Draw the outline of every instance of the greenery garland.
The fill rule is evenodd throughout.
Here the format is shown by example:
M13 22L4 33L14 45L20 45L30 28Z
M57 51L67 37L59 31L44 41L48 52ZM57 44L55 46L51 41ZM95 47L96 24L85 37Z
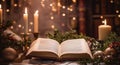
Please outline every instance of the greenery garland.
M0 43L1 41L0 46L0 55L4 49L9 47L14 48L19 54L19 52L23 52L24 50L24 48L27 44L29 46L31 44L31 40L29 37L28 40L24 42L25 41L18 41L14 39L10 36L11 34L4 35L4 31L12 25L12 21L7 21L2 24L0 24Z
M101 43L101 41L97 41L97 40L91 37L81 34L83 33L79 34L76 34L78 33L74 30L69 31L62 33L60 31L56 30L52 33L48 33L47 36L48 37L52 39L56 40L61 43L62 42L68 39L74 39L83 38L87 41L90 48L92 52L92 54L93 54L98 51L100 50L103 51L110 46L111 47L112 47L116 50L117 54L120 54L120 38L116 33L112 32L110 33L106 39L107 40L103 40ZM81 65L82 62L84 64L89 63L93 63L93 65L98 65L102 62L107 63L105 64L109 63L107 64L113 64L114 63L115 65L119 65L119 62L120 58L116 58L116 57L120 56L120 55L116 55L111 58L115 58L116 59L113 59L109 61L109 58L106 59L108 60L104 59L105 57L94 59L93 60L83 59L79 61ZM117 46L113 44L115 44L116 42ZM115 60L117 62L114 62Z
M73 30L62 33L60 31L56 30L55 29L53 33L48 33L46 34L48 38L50 38L56 40L60 43L66 40L71 39L77 39L84 38L88 43L91 49L92 50L96 50L100 49L100 45L102 44L98 44L100 43L96 41L95 38L90 37L83 34L82 33L78 34L77 33L75 30ZM91 43L92 43L92 44L91 45Z
M111 32L108 36L104 41L104 51L105 49L106 48L112 44L112 43L116 44L114 43L118 43L117 46L120 46L119 42L120 44L120 38L115 32Z
M70 39L74 39L83 38L87 41L90 48L92 52L93 55L96 51L100 50L104 51L105 49L109 47L115 49L116 54L114 56L112 55L114 59L113 59L109 61L107 61L108 64L109 62L109 64L113 62L111 61L115 61L118 63L114 65L119 65L120 55L120 38L115 32L111 32L106 39L107 40L103 40L102 42L97 41L96 39L85 35L81 33L82 34L76 34L78 33L74 30L69 31L62 33L60 31L56 30L55 29L53 33L49 33L45 34L48 35L46 36L52 39L56 40L60 43L66 40ZM23 47L26 47L27 44L28 48L31 43L31 39L30 38L23 42L19 41L17 41L9 37L9 34L6 36L3 35L4 30L5 30L12 25L10 21L7 21L6 24L0 25L0 43L1 41L0 45L1 43L0 47L0 51L2 51L4 48L11 47L17 50L18 51L24 51ZM101 62L105 62L106 64L106 61L103 61L103 58L102 58L95 60L91 60L83 59L78 62L85 64L91 62L95 64L96 65L100 63ZM7 41L4 41L5 40Z

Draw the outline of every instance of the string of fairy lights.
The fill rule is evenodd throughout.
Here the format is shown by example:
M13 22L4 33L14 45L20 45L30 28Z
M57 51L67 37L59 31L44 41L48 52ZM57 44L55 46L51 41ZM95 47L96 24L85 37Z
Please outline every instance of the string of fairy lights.
M23 33L24 31L25 26L23 20L22 21L23 17L22 15L24 12L24 8L27 7L28 9L28 14L30 14L29 17L31 16L31 18L28 18L32 20L29 20L28 23L29 28L28 30L30 33L33 32L33 26L34 24L33 19L31 19L33 14L34 11L35 13L35 9L43 9L47 10L45 8L49 9L48 10L47 13L49 13L48 15L49 17L45 19L49 19L50 20L45 20L48 24L49 22L48 27L48 29L44 28L47 30L49 29L50 32L50 30L52 31L56 29L62 29L60 30L64 31L64 28L68 28L65 30L67 30L71 29L71 25L74 29L76 25L75 22L76 24L76 13L75 8L76 0L71 0L72 1L72 5L70 2L69 6L63 5L61 4L61 0L36 0L32 1L34 0L8 0L10 1L6 0L2 0L2 4L4 12L3 14L5 14L4 17L5 20L9 20L9 19L13 21L13 26L11 26L11 29L20 33L20 32ZM39 1L39 5L36 5L36 8L31 9L33 5L34 8L34 1L35 1ZM39 18L42 18L44 15L43 16L41 15L43 10L40 10L39 14L40 16ZM39 22L42 22L41 19L39 19ZM8 6L8 2L10 2L9 4ZM7 3L7 5L4 4ZM9 6L8 8L6 7ZM39 30L40 31L43 29ZM70 0L68 0L66 0L68 1ZM64 3L64 0L63 1ZM41 26L40 27L41 29Z
M33 32L33 27L34 23L33 20L33 16L32 18L34 11L35 13L35 10L39 9L39 25L40 23L39 27L39 31L43 33L45 33L46 30L50 31L50 30L52 31L56 29L59 29L63 31L66 30L74 29L75 28L77 24L76 25L77 20L76 17L77 17L76 13L75 9L76 11L76 4L77 0L34 0L34 1L32 0L3 0L1 1L2 5L2 8L4 12L3 15L3 19L5 20L9 20L9 19L13 21L13 26L11 26L11 29L18 32L19 33L23 33L24 31L24 25L25 27L23 19L24 8L27 7L28 9L28 14L30 14L29 17L30 17L28 23L29 28L28 30L30 33ZM117 14L119 14L120 12L118 9L114 12ZM33 5L33 4L35 1L37 2L40 4ZM114 0L110 0L109 3L114 3ZM48 14L48 16L44 16L44 14L46 15ZM37 6L36 7L36 8L33 7ZM117 16L120 17L120 15ZM44 18L45 22L43 20ZM48 13L44 13L45 12L46 12ZM44 25L46 26L41 26ZM49 11L46 11L47 10Z

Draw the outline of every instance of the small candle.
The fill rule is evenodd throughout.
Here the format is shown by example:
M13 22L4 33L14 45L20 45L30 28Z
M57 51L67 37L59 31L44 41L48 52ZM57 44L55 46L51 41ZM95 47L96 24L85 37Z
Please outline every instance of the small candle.
M38 13L38 9L34 14L34 33L38 33L38 15L39 17Z
M28 17L27 8L25 8L25 14L24 12L23 17L25 24L25 34L29 33L28 32Z
M105 40L108 35L111 31L111 26L109 25L107 25L106 19L103 21L104 25L100 25L98 28L98 34L99 38L97 39L101 40Z
M0 3L0 19L2 25L2 7Z

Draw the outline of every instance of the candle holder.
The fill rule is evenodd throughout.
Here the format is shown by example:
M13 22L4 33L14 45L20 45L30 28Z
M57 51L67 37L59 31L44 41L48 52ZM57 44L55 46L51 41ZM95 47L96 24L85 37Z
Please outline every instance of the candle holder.
M23 47L23 51L25 52L23 52L25 55L28 50L28 41L30 33L22 33L23 39L23 43L24 43Z
M39 33L33 33L35 40L38 38Z
M25 43L28 39L29 35L29 33L26 34L22 33L23 39Z
M104 40L98 40L98 42L100 43L100 47L101 49L104 45Z

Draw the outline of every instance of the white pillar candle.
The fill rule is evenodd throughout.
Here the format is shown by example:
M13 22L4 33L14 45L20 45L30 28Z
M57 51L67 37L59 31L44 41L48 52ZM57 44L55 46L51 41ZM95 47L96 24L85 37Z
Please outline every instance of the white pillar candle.
M2 25L2 7L0 3L0 21Z
M38 33L38 15L39 17L38 13L38 9L34 14L34 33Z
M25 28L24 26L25 30L25 34L29 33L28 32L28 17L27 8L25 8L25 14L24 12L23 17L25 24Z
M105 19L104 22L103 20L104 25L100 25L98 28L98 34L99 38L97 39L101 40L105 40L108 35L111 31L112 26L111 28L111 26L106 24L107 23Z

